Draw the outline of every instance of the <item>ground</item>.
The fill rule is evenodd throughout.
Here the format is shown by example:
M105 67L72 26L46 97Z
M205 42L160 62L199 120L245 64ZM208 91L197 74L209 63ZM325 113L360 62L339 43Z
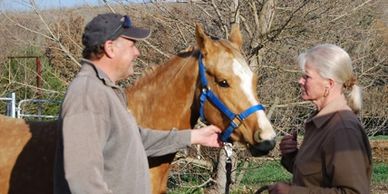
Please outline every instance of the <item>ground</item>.
M371 140L370 142L372 149L372 153L374 161L386 163L388 163L388 140Z

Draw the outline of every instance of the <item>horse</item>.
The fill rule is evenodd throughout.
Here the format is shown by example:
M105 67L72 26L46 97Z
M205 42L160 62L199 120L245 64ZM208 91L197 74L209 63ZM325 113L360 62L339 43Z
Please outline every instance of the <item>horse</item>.
M145 127L170 130L172 128L183 129L192 128L201 115L206 117L206 121L226 130L234 118L228 118L228 114L216 107L220 100L232 113L240 113L259 104L256 94L257 77L250 69L241 52L242 38L238 25L233 25L228 40L214 40L205 34L202 25L196 25L196 38L198 49L193 49L189 51L180 53L168 62L136 82L135 86L127 88L128 106L140 124ZM245 142L252 146L251 152L255 155L264 154L273 148L275 133L263 110L259 110L242 121L236 120L238 127L231 135L231 140ZM169 166L175 155L170 155L149 159L153 193L166 193ZM214 102L211 97L201 105L201 98L205 89L213 92L219 101ZM203 79L200 75L203 69L203 75L208 82L204 88ZM200 68L201 61L204 67ZM228 140L227 136L224 140Z
M202 25L197 24L195 29L196 47L178 54L170 59L167 63L157 66L133 84L125 89L128 101L128 109L135 117L140 126L150 128L164 130L193 128L199 118L203 121L220 127L223 131L220 137L223 141L244 142L254 157L264 155L274 148L276 135L270 122L266 117L264 108L259 102L257 96L257 77L250 69L241 52L242 38L238 25L233 25L228 39L214 39L205 34ZM46 123L34 122L29 122L19 119L0 117L0 193L52 193L52 174L55 153L56 129L56 121ZM176 154L170 154L163 157L149 158L150 173L153 194L166 193L169 168Z

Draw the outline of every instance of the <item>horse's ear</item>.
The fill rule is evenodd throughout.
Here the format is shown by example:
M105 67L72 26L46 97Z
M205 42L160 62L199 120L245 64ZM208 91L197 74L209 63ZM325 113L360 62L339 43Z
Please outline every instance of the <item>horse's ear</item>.
M212 41L209 36L206 35L203 29L203 28L202 24L198 23L196 23L196 33L195 31L197 44L198 45L203 55L207 55L207 53L209 53L212 47Z
M242 36L240 31L239 24L237 23L233 23L231 27L231 31L229 37L229 41L230 41L237 46L237 48L241 49L243 43Z

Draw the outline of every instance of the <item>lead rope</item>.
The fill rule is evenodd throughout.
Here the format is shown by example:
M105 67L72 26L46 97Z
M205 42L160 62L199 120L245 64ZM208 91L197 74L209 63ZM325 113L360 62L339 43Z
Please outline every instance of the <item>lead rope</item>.
M229 194L230 192L230 191L229 187L232 182L231 176L232 170L232 163L233 147L232 143L228 142L223 142L223 148L226 154L225 168L226 172L226 181L225 190L225 194ZM201 121L201 119L198 119L195 128L199 128L207 126L206 124ZM200 147L197 147L197 155L200 155ZM199 144L198 146L200 146Z
M226 162L225 166L226 172L226 181L225 190L225 194L229 194L230 192L230 185L232 182L231 176L232 172L232 160L233 150L233 146L231 143L227 142L223 142L223 149L225 150L226 156ZM263 191L268 190L269 192L269 186L267 185L265 185L261 187L254 193L257 194L261 194Z
M226 156L226 162L225 166L226 172L226 181L225 190L225 194L229 194L230 193L230 189L229 187L232 182L231 178L232 164L233 144L232 146L232 144L228 142L224 142L223 145L224 145L223 149L225 150Z

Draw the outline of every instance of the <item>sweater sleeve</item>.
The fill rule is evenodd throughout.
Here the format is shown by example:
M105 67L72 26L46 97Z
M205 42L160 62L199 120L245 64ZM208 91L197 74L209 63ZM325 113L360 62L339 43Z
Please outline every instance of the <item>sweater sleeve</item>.
M295 152L283 155L281 158L281 163L284 168L291 173L293 172L293 168L296 156L298 152L299 151L295 151Z
M191 130L182 130L178 131L175 129L168 131L154 130L146 128L140 128L140 133L144 147L146 151L147 156L152 157L160 156L176 152L180 149L184 148L191 145Z

